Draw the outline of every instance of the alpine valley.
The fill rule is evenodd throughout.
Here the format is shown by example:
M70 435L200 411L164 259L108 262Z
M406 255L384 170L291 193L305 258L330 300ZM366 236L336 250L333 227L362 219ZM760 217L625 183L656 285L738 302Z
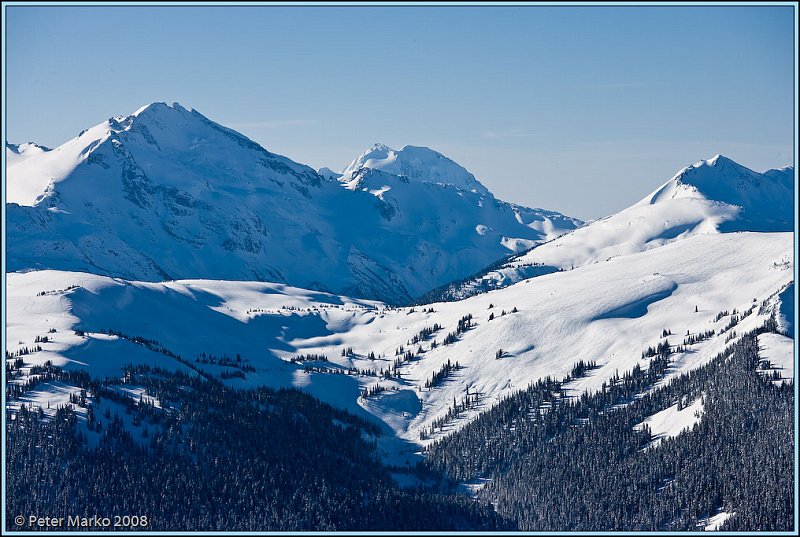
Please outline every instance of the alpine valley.
M51 516L136 515L139 530L537 531L694 531L699 529L791 531L795 526L795 169L791 167L755 172L721 155L689 165L631 207L589 223L551 211L500 201L465 168L428 147L374 145L339 173L294 162L180 104L151 103L129 116L112 117L53 150L32 143L6 146L6 442L7 519L36 512Z

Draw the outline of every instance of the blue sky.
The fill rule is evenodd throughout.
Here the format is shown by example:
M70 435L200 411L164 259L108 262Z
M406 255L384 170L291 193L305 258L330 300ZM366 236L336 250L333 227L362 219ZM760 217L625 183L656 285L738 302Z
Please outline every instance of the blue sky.
M524 6L504 7L226 7L6 7L7 139L14 143L32 141L55 147L112 115L125 115L152 101L178 102L243 133L269 149L311 166L340 169L374 142L431 146L466 167L502 200L555 210L586 219L608 215L642 198L686 164L721 153L757 170L794 164L794 14L791 6L637 7Z

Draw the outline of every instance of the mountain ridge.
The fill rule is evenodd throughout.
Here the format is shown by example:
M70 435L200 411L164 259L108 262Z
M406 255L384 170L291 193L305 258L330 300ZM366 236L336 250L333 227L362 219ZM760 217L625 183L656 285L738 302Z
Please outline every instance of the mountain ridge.
M9 270L52 269L79 270L140 280L200 278L273 281L365 298L377 298L394 303L405 303L434 287L466 275L495 260L579 226L582 222L553 212L523 208L480 194L430 182L409 182L400 176L364 167L362 173L392 185L390 192L376 184L377 192L343 188L340 182L326 178L311 168L268 151L245 136L179 104L153 103L128 116L113 116L53 150L27 159L8 169Z
M794 166L788 166L759 173L749 169L724 156L718 155L683 168L670 179L639 201L615 214L589 222L576 230L532 247L529 251L512 257L500 267L490 266L479 272L472 279L444 286L428 297L449 300L459 299L489 290L504 287L526 279L555 271L568 270L661 246L699 234L741 232L781 232L794 230Z

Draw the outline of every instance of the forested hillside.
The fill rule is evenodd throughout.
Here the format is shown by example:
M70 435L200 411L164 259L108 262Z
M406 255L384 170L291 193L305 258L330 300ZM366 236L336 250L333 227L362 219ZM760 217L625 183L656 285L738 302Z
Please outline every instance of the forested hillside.
M565 397L569 384L546 379L510 397L456 433L430 446L428 467L460 482L484 477L490 480L477 497L492 502L500 513L527 531L698 530L715 516L727 521L719 529L753 531L793 529L794 383L782 379L780 371L759 356L758 334L775 329L775 322L768 322L765 328L749 333L705 366L640 395L669 365L670 348L660 349L647 370L637 369L611 382L593 396ZM645 419L667 408L678 412L695 402L694 424L678 434L653 434ZM583 364L575 369L577 374L592 374Z
M488 507L464 497L399 489L375 454L376 427L294 390L231 390L214 380L142 367L127 370L124 380L94 381L83 373L69 373L48 365L37 370L38 379L25 388L30 389L38 382L61 382L75 387L70 404L59 409L51 420L37 409L23 407L9 424L7 438L7 530L20 530L13 523L14 516L38 513L53 517L130 515L139 517L137 527L116 528L156 531L181 530L339 531L368 530L495 530L511 528ZM133 385L140 397L128 397Z

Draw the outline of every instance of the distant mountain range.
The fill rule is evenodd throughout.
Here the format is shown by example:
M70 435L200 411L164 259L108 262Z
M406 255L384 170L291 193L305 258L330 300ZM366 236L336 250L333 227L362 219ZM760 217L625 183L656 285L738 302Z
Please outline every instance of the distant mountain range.
M569 234L536 247L528 252L513 257L500 266L493 266L465 280L448 284L425 296L424 300L450 300L464 298L476 293L507 286L525 279L559 270L567 270L646 250L699 234L742 231L765 232L794 231L794 168L790 166L758 173L718 154L709 160L702 160L679 171L675 176L637 203L611 216L597 220Z
M32 144L7 145L7 216L8 234L7 265L9 270L61 269L152 281L186 278L269 281L395 303L407 302L440 285L464 277L509 254L518 253L580 227L582 221L554 212L500 202L467 170L432 149L408 146L398 152L378 144L353 161L341 174L311 168L272 153L246 137L178 104L152 103L130 115L111 118L52 150Z
M6 385L14 514L99 504L170 508L156 530L176 521L207 527L254 527L250 515L270 527L365 529L406 527L465 529L503 527L524 530L789 530L792 524L795 359L794 168L754 172L720 155L687 167L633 206L591 223L498 200L466 169L430 148L375 145L340 172L300 165L178 104L153 103L128 116L112 118L53 150L33 144L8 145ZM235 523L211 514L230 504ZM338 510L347 515L328 526L319 522Z

